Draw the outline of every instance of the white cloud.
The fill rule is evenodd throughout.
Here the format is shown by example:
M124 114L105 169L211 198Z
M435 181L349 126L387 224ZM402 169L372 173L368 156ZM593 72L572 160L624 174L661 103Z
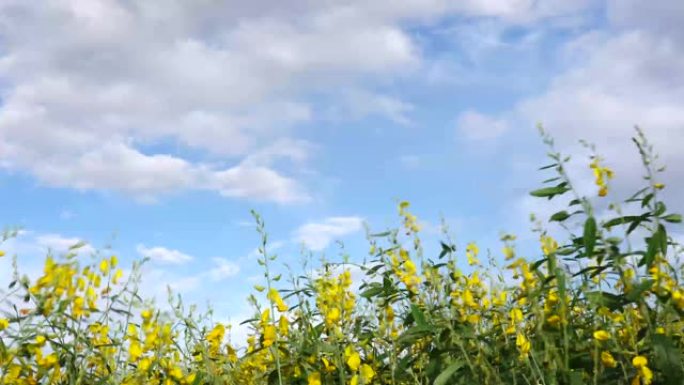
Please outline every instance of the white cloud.
M387 95L359 90L348 90L345 94L345 99L332 112L333 117L340 119L347 119L351 118L356 119L372 115L385 118L397 124L406 126L412 123L410 116L415 107L411 104L398 98Z
M483 140L496 138L500 136L509 129L509 126L505 119L493 118L475 111L469 110L460 114L456 123L459 133L471 140Z
M294 238L298 242L304 243L310 250L319 251L325 249L331 242L344 236L358 231L362 229L363 218L355 216L347 217L330 217L318 222L309 222L299 227L295 232Z
M65 253L72 247L83 243L83 245L76 249L72 251L81 254L90 254L95 252L95 250L91 245L79 238L73 237L67 237L57 234L43 234L35 237L35 244L42 249L51 251L57 253Z
M239 265L225 258L216 257L211 259L214 265L208 274L216 281L225 279L226 278L234 276L239 273L240 269Z
M140 296L146 300L150 299L159 304L166 304L168 296L169 287L174 295L181 295L184 301L191 300L203 283L201 275L195 274L182 275L173 270L156 268L148 265L143 267L141 273L143 278L140 283Z
M465 120L465 126L474 128L485 124L500 132L506 125L530 131L540 121L554 137L561 151L580 156L569 171L579 180L591 178L587 169L589 152L577 143L578 138L596 144L599 153L606 158L606 164L615 170L617 176L612 182L612 191L619 193L620 197L635 191L644 184L642 168L638 153L630 138L635 134L634 125L642 127L660 155L662 163L671 166L664 178L669 188L664 192L676 198L684 192L684 169L675 166L684 163L681 145L684 141L684 112L680 106L684 96L684 77L681 70L684 66L684 45L679 37L684 35L684 13L675 11L681 8L681 2L665 0L658 6L639 5L634 1L608 1L609 26L602 30L589 31L564 45L560 53L563 60L572 65L553 78L545 91L521 100L508 111L503 113L504 121L497 117L474 115ZM664 28L660 23L660 19L672 28Z
M141 244L140 244L135 248L142 258L148 257L152 260L158 262L168 264L183 264L192 261L194 258L177 250L167 248L159 246L149 248Z
M557 0L543 3L530 0L453 2L441 0L392 2L381 1L325 2L296 1L282 2L176 2L169 4L108 0L51 2L47 5L15 0L0 3L0 38L4 46L0 59L0 75L3 79L3 102L0 108L0 164L9 169L25 171L46 185L87 190L113 190L145 199L178 190L210 190L231 198L252 198L283 203L305 201L309 196L298 181L297 167L275 170L273 165L252 166L247 157L294 133L293 127L316 118L310 94L324 94L324 99L353 111L352 117L376 114L401 124L409 124L412 105L403 100L373 89L400 74L420 70L424 55L412 33L406 31L407 22L425 23L450 15L493 17L508 23L528 23L545 18L576 14L591 5L591 1ZM166 151L159 148L191 150L208 156L191 159L181 151Z
M162 8L152 5L134 5L116 1L95 1L92 6L56 3L46 7L11 1L3 3L1 34L5 49L0 59L0 71L6 87L0 112L0 152L3 163L12 168L26 170L46 185L87 190L97 189L114 190L147 199L176 190L191 189L212 190L229 197L259 199L287 203L309 198L295 179L267 166L253 166L249 155L286 135L292 125L312 119L309 105L298 100L301 92L347 79L368 73L400 70L403 65L418 60L410 38L397 26L379 21L355 21L323 7L294 17L288 9L264 4L244 8L179 3ZM220 156L232 165L211 164L204 160L191 161L171 153L143 151L146 146L170 142ZM379 103L378 107L397 117L398 103ZM301 76L319 78L321 82L300 82Z
M628 31L618 36L599 40L591 50L587 63L558 77L544 94L524 101L517 108L517 112L531 124L533 120L541 121L569 152L578 152L570 143L580 137L596 144L600 152L616 172L616 185L634 188L636 184L642 183L639 157L635 147L629 139L634 133L634 125L641 126L662 156L664 163L673 166L684 163L684 155L681 151L681 145L684 141L684 112L681 108L681 102L684 98L684 79L681 75L681 70L684 66L684 50L668 39L642 31ZM675 174L668 175L668 180L681 180L682 172L681 168L672 170Z

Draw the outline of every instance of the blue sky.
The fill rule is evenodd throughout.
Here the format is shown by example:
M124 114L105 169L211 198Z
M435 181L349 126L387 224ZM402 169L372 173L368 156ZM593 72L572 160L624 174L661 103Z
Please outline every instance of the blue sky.
M291 2L206 2L50 1L45 7L12 0L0 3L0 204L3 224L24 228L23 235L4 246L26 270L36 272L47 249L58 251L81 238L94 249L110 245L125 263L150 255L148 295L159 296L167 283L194 302L212 301L221 317L239 317L248 313L243 300L260 273L253 254L259 241L249 209L262 214L281 262L298 265L301 243L330 256L338 255L334 240L342 240L353 260L361 261L366 250L362 222L379 231L397 224L396 204L406 198L426 227L425 238L436 242L439 219L444 216L460 243L476 240L496 254L501 231L529 235L527 214L554 212L530 199L526 193L545 177L533 170L546 162L535 124L543 121L563 151L578 156L575 171L581 190L593 194L586 156L576 141L586 139L596 143L618 175L614 190L617 200L639 183L638 159L629 141L635 124L642 125L670 168L669 196L683 196L681 146L684 142L684 27L684 6L677 0L642 2L635 0L530 0Z

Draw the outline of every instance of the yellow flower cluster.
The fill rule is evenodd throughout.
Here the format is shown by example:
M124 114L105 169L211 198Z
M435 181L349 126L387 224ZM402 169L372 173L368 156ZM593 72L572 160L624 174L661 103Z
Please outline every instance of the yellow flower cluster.
M482 264L477 243L466 243L463 256L447 234L436 253L420 244L418 219L408 212L409 203L400 203L401 228L371 235L371 255L360 265L326 263L310 274L290 277L292 285L278 290L281 274L272 275L274 257L266 255L260 261L266 280L250 298L255 315L245 323L248 329L245 346L237 347L231 340L231 326L184 308L180 302L166 312L141 298L137 290L140 267L135 264L129 277L125 277L116 256L95 257L88 265L81 258L48 256L41 274L34 280L16 274L3 293L0 314L0 384L17 385L184 385L229 384L251 385L500 384L574 383L650 385L681 382L684 372L679 362L684 354L684 269L678 262L683 250L666 226L682 221L680 216L668 213L650 186L630 199L644 212L596 223L591 202L583 198L572 199L570 210L556 213L550 220L568 231L568 239L553 238L541 222L534 230L536 243L515 249L513 235L502 235L503 252ZM601 197L607 195L607 183L614 175L595 158L591 164ZM533 195L551 198L572 187L568 180L554 186L536 191ZM564 219L582 217L586 221L581 236ZM648 233L646 240L630 241L630 232L636 228ZM566 178L560 156L554 156L554 165L561 179ZM364 275L356 283L357 271Z
M324 320L328 332L340 334L342 323L349 321L354 309L356 302L356 296L351 290L352 281L350 270L345 270L336 277L331 277L328 272L321 278L316 279L314 285L317 295L316 302L318 309Z
M614 172L610 169L604 166L600 166L600 160L598 157L594 157L593 161L590 163L590 167L593 171L595 179L595 183L599 188L598 195L602 197L606 196L608 192L608 188L607 181L614 177Z

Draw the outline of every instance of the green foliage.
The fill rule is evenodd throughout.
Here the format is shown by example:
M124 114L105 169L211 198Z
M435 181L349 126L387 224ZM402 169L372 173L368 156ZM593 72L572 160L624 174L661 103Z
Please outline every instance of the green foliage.
M589 167L597 189L595 197L581 196L566 173L567 158L556 151L551 137L541 130L552 163L541 169L554 174L530 195L568 204L544 221L536 220L534 230L539 236L540 250L528 259L518 255L513 234L502 235L503 253L482 264L478 245L469 242L462 252L446 231L436 254L427 256L421 244L419 222L406 202L399 203L400 228L368 234L370 250L362 265L323 261L319 269L286 277L273 272L277 257L270 253L265 222L253 211L260 238L258 265L263 266L265 282L250 297L255 315L242 323L251 329L244 348L239 349L227 339L231 326L213 322L210 316L185 307L180 298L170 297L171 311L160 311L138 295L139 264L125 280L115 257L99 258L86 265L71 252L59 260L48 257L43 275L34 282L16 273L3 295L3 314L0 318L0 384L161 384L348 385L542 384L546 385L609 384L682 384L684 380L684 289L682 285L681 246L669 235L682 216L669 211L658 195L665 186L656 179L662 170L650 145L639 130L634 141L644 163L646 186L619 203L603 204L609 195L613 173L591 147Z

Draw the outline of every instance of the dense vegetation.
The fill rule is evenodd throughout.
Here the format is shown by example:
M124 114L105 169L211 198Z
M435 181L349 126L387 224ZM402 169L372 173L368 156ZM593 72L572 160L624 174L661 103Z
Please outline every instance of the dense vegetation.
M534 223L540 246L538 254L527 260L516 251L516 236L502 235L502 253L493 253L486 264L477 244L469 242L461 252L445 232L439 255L425 255L419 236L421 227L405 201L399 205L400 228L369 235L370 249L366 264L325 263L316 274L282 278L272 273L276 258L269 253L263 219L255 215L263 241L259 263L264 267L265 285L254 287L255 318L245 321L252 327L246 349L236 349L227 338L229 329L175 300L170 311L160 311L138 296L139 264L125 278L114 255L88 262L74 254L46 258L43 275L34 281L15 272L15 280L5 283L0 318L0 384L349 384L356 385L373 384L683 384L682 352L684 348L684 293L679 245L667 234L680 215L669 213L659 191L664 189L656 156L640 131L634 140L644 164L645 187L623 201L597 213L595 203L609 198L609 183L614 175L601 157L592 153L587 172L593 172L596 186L595 197L581 197L566 173L568 159L555 151L552 139L542 133L552 161L542 172L553 174L532 196L569 204L566 209ZM352 282L352 270L362 272L363 282ZM559 229L556 239L552 238L549 225ZM7 256L0 263L10 264Z

